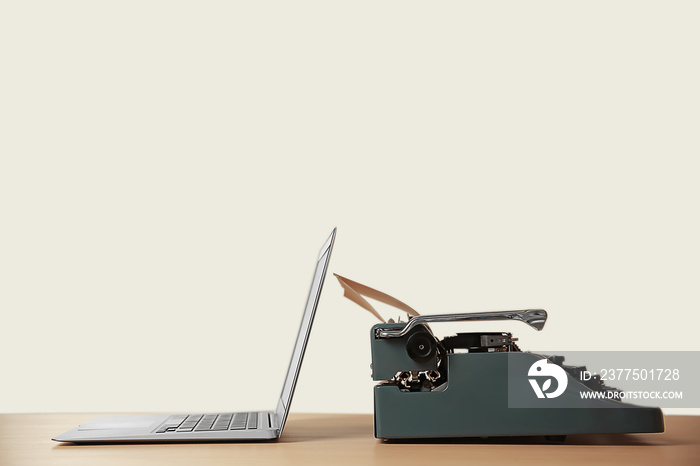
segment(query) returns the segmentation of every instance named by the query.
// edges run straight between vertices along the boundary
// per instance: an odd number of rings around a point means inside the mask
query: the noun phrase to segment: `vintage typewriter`
[[[638,406],[608,398],[582,398],[581,391],[616,391],[596,376],[583,380],[582,374],[587,367],[564,365],[564,357],[522,352],[511,333],[478,332],[460,333],[440,339],[436,338],[428,324],[443,322],[473,322],[503,320],[520,321],[539,331],[543,329],[548,313],[539,309],[513,311],[431,315],[422,316],[403,303],[385,294],[339,276],[347,297],[366,308],[371,306],[360,295],[368,296],[406,311],[410,316],[407,322],[384,322],[373,326],[370,332],[373,380],[378,382],[374,389],[374,436],[381,439],[412,439],[511,436],[544,436],[551,440],[563,440],[566,435],[579,434],[664,432],[664,417],[660,408]]]

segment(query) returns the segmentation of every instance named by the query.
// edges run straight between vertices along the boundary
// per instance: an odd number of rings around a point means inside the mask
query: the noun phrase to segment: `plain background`
[[[699,350],[699,221],[700,35],[698,2],[421,2],[43,1],[0,4],[0,349],[2,356],[0,412],[188,412],[275,408],[319,249],[334,226],[339,230],[330,270],[391,294],[425,314],[545,307],[551,318],[541,333],[515,322],[433,327],[440,334],[473,330],[513,331],[525,350],[637,349]],[[293,405],[296,412],[372,412],[369,330],[375,318],[342,297],[341,287],[328,275]],[[400,313],[380,307],[387,318]]]

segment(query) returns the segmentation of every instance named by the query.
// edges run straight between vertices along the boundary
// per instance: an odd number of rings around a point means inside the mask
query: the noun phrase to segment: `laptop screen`
[[[320,252],[309,294],[303,315],[301,325],[295,345],[287,375],[283,388],[277,411],[277,418],[280,423],[280,435],[284,426],[300,369],[306,346],[317,307],[329,262],[336,232],[335,228],[324,245]]]

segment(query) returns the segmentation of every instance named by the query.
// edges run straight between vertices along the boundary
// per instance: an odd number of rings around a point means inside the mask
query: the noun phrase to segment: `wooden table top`
[[[368,464],[387,466],[464,464],[513,465],[574,464],[616,465],[623,464],[646,465],[700,465],[700,416],[667,416],[665,434],[643,434],[585,435],[569,436],[564,444],[550,443],[541,438],[517,438],[467,439],[458,441],[414,443],[388,443],[373,438],[373,420],[371,414],[291,414],[280,441],[254,443],[75,445],[55,443],[51,438],[95,416],[88,414],[2,414],[0,418],[0,466],[65,465],[77,466],[126,465],[216,465],[249,464],[310,465],[330,465],[334,466]]]

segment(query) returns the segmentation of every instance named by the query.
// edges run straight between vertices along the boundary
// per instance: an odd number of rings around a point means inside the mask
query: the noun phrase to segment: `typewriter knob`
[[[422,332],[418,332],[409,337],[406,344],[406,349],[410,358],[418,362],[426,362],[430,360],[435,352],[435,347],[436,347],[434,339],[430,334]]]

